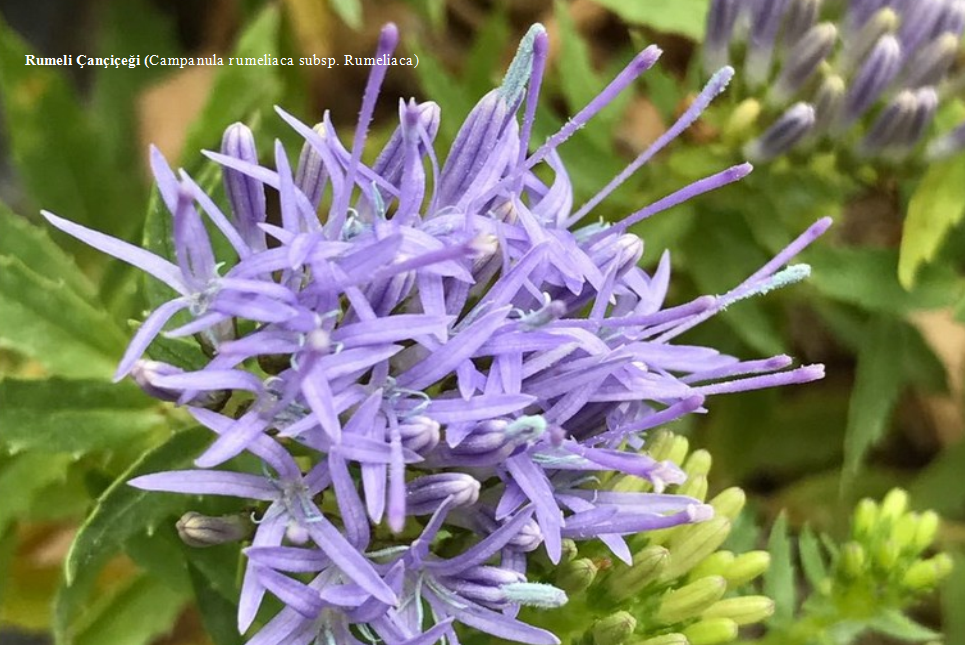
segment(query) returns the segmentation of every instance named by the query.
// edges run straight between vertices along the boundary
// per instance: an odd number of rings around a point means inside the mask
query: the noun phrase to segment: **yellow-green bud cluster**
[[[580,544],[578,553],[567,558],[557,567],[547,568],[546,580],[567,592],[570,600],[565,609],[529,614],[526,619],[545,626],[559,636],[563,644],[624,645],[711,645],[736,641],[739,627],[763,621],[774,612],[774,601],[761,595],[742,595],[743,587],[765,573],[771,560],[764,550],[739,554],[721,549],[747,499],[741,488],[729,488],[717,494],[707,502],[714,508],[715,517],[703,522],[650,532],[628,539],[633,562],[626,565],[597,543]],[[647,437],[646,453],[655,460],[679,463],[688,477],[684,483],[668,487],[668,492],[688,495],[705,502],[710,488],[712,457],[706,450],[691,450],[687,439],[662,429]],[[615,491],[649,492],[654,489],[647,479],[623,475],[606,481],[600,485]]]
[[[846,593],[852,586],[872,584],[888,594],[895,605],[901,605],[911,598],[931,591],[951,572],[952,560],[947,554],[940,553],[931,557],[923,557],[924,552],[932,546],[939,529],[939,517],[932,511],[917,513],[908,510],[909,501],[908,494],[900,489],[894,489],[886,495],[880,504],[868,499],[861,500],[854,513],[851,540],[842,546],[837,558],[831,592]]]

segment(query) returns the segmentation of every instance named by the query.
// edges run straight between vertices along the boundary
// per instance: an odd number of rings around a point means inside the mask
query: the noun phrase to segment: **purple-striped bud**
[[[538,548],[543,542],[543,536],[538,524],[532,517],[523,526],[515,536],[510,541],[507,545],[524,552],[530,552]]]
[[[133,365],[129,374],[137,386],[150,396],[159,400],[169,402],[178,402],[184,391],[157,385],[157,378],[174,375],[183,374],[184,370],[163,362],[144,359],[139,359]],[[196,397],[186,403],[195,407],[218,408],[226,401],[230,394],[228,391],[222,391],[199,392]]]
[[[896,37],[887,34],[881,38],[865,60],[852,81],[846,96],[842,115],[835,127],[842,131],[864,115],[896,77],[902,65],[902,49]]]
[[[744,150],[746,157],[752,161],[766,161],[786,153],[809,133],[815,122],[815,109],[807,103],[800,102],[787,109],[772,126],[759,137],[747,145]]]
[[[317,210],[328,182],[328,172],[323,162],[322,157],[316,149],[310,142],[306,141],[302,147],[294,179],[295,186],[301,190],[315,209]],[[313,129],[323,140],[326,136],[326,128],[324,123],[317,123]]]
[[[468,465],[483,466],[493,466],[507,458],[519,447],[539,438],[546,431],[546,422],[540,417],[522,417],[516,420],[494,419],[480,423],[457,445],[451,448],[443,446],[433,453],[433,457],[441,458],[445,464],[449,462]]]
[[[791,0],[785,19],[783,30],[780,38],[783,49],[787,51],[795,47],[802,37],[816,24],[821,6],[821,0]]]
[[[771,90],[770,98],[772,103],[777,104],[784,103],[800,90],[814,75],[823,61],[829,56],[833,49],[837,38],[837,31],[834,25],[830,23],[822,23],[811,28],[790,52],[788,58]]]
[[[264,232],[257,226],[266,220],[266,202],[264,186],[262,182],[239,171],[223,166],[223,179],[225,191],[233,213],[234,221],[243,240],[255,251],[266,249]],[[221,147],[222,154],[257,165],[258,157],[253,134],[247,126],[241,123],[235,123],[227,128],[224,134]]]
[[[965,122],[962,122],[953,130],[932,141],[928,147],[926,153],[926,158],[932,161],[944,159],[959,153],[965,149]]]
[[[846,86],[844,81],[840,76],[832,75],[824,79],[814,96],[813,103],[815,110],[815,123],[812,131],[815,135],[824,133],[838,119],[844,104],[844,99],[846,92]]]
[[[938,95],[933,87],[922,87],[915,92],[917,104],[914,117],[908,129],[898,143],[899,148],[895,152],[902,156],[906,155],[921,141],[932,122],[938,107]]]
[[[373,172],[381,177],[391,184],[398,185],[401,180],[406,160],[405,131],[405,125],[400,125],[393,133],[388,142],[380,153],[372,167]],[[433,142],[438,132],[441,114],[439,104],[430,101],[417,104],[413,101],[400,106],[400,111],[404,114],[411,112],[416,116],[415,129],[424,131],[428,142]],[[425,145],[421,141],[417,145],[420,153],[425,153]]]
[[[953,0],[947,4],[946,10],[939,28],[939,33],[950,33],[960,38],[965,28],[965,0]]]
[[[894,144],[906,132],[915,116],[917,105],[916,94],[908,89],[898,94],[882,111],[858,146],[858,153],[867,157],[878,155]]]
[[[249,537],[255,527],[247,515],[206,516],[194,511],[188,511],[176,522],[176,528],[181,541],[192,547],[201,548],[241,541]]]
[[[942,22],[945,14],[946,0],[916,0],[907,6],[899,32],[899,37],[903,51],[909,54],[916,51],[921,45],[928,41],[934,36],[938,35],[937,30],[941,28]]]
[[[704,68],[707,74],[712,74],[730,63],[729,50],[735,24],[740,8],[740,0],[712,0],[707,16],[706,31],[703,47],[703,54]]]
[[[399,426],[403,447],[419,454],[424,454],[432,450],[438,445],[440,438],[440,424],[433,419],[425,416],[418,415],[410,418],[406,423]]]
[[[876,12],[866,21],[855,27],[849,27],[843,35],[843,47],[840,65],[843,72],[847,72],[855,68],[868,54],[883,36],[895,33],[900,22],[898,14],[892,8],[883,8]]]
[[[479,481],[467,474],[454,472],[423,476],[406,483],[406,513],[410,515],[429,515],[435,512],[447,499],[452,498],[451,504],[456,507],[473,505],[478,499],[481,486]]]
[[[766,0],[756,4],[752,19],[750,35],[745,63],[745,79],[750,87],[758,87],[766,81],[770,75],[776,37],[783,21],[789,0]]]
[[[955,61],[958,51],[958,37],[950,33],[946,33],[918,50],[907,64],[899,81],[901,86],[911,89],[932,85],[937,85],[944,77]]]

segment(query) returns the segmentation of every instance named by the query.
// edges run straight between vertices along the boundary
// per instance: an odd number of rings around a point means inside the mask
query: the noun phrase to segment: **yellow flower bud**
[[[742,489],[738,487],[731,487],[723,491],[713,498],[709,503],[713,506],[718,517],[725,517],[733,521],[741,512],[746,502],[746,495]]]
[[[672,633],[654,637],[640,641],[633,641],[630,645],[690,645],[689,641],[683,634],[677,633]]]
[[[723,574],[731,588],[737,588],[753,580],[762,575],[768,570],[771,560],[770,554],[766,551],[752,551],[737,556],[732,564],[727,571]]]
[[[854,513],[853,528],[853,534],[856,539],[864,539],[870,537],[875,533],[879,516],[879,509],[877,504],[871,499],[865,498],[860,501],[857,506]]]
[[[731,521],[725,517],[716,517],[710,520],[693,525],[677,527],[676,532],[667,543],[671,554],[669,564],[662,576],[662,580],[671,580],[685,574],[705,558],[718,549],[730,533],[731,527]]]
[[[632,565],[628,567],[624,565],[616,564],[606,581],[606,590],[615,600],[623,600],[636,594],[650,584],[658,580],[668,564],[670,553],[667,549],[661,546],[651,545],[634,554]]]
[[[721,598],[726,591],[727,587],[726,580],[720,576],[708,576],[678,589],[667,592],[663,597],[659,608],[655,616],[658,623],[668,625],[678,623],[698,616]]]
[[[715,618],[702,620],[689,626],[682,631],[692,645],[717,645],[735,640],[738,635],[738,625],[732,620],[725,618]]]
[[[732,112],[730,117],[724,127],[722,134],[725,140],[735,140],[744,138],[748,131],[753,128],[759,117],[762,110],[761,102],[756,99],[750,98],[740,103]]]
[[[686,437],[675,435],[668,455],[666,459],[676,464],[683,464],[689,452],[689,441]]]
[[[726,577],[726,573],[733,564],[735,560],[735,556],[733,552],[729,551],[716,551],[699,563],[689,574],[690,579],[693,580],[709,575],[721,575]]]
[[[933,588],[950,573],[953,567],[953,561],[948,554],[941,553],[929,559],[916,562],[905,572],[902,582],[905,587],[917,591],[927,591]]]
[[[852,579],[856,579],[864,575],[867,561],[865,550],[861,545],[855,542],[849,542],[843,546],[841,550],[839,563],[841,571],[848,577]]]
[[[683,470],[687,473],[688,477],[704,476],[708,475],[712,465],[712,458],[710,453],[703,449],[699,449],[690,454],[683,466]]]
[[[691,476],[682,484],[678,488],[676,493],[693,497],[701,501],[705,500],[708,490],[708,481],[706,476],[702,475]]]
[[[888,571],[895,567],[901,554],[899,547],[895,540],[889,539],[875,546],[874,553],[874,559],[877,565],[883,570]]]
[[[932,544],[937,534],[940,524],[940,519],[937,513],[933,511],[927,511],[921,514],[915,535],[913,541],[913,547],[916,553],[919,553]]]
[[[656,461],[665,461],[669,456],[675,436],[671,431],[661,429],[649,434],[645,446],[646,453]]]
[[[706,619],[713,618],[729,618],[739,625],[747,625],[757,623],[773,615],[775,608],[774,600],[765,596],[744,596],[719,600],[702,613],[701,617]]]
[[[629,613],[625,611],[619,611],[598,621],[594,624],[592,632],[594,645],[620,645],[631,636],[637,625],[636,619]]]
[[[907,510],[909,501],[908,494],[903,489],[895,488],[890,491],[885,497],[881,505],[881,513],[879,521],[883,524],[893,525]]]
[[[555,585],[571,596],[584,591],[592,585],[598,572],[598,567],[590,558],[580,558],[561,565],[557,570],[555,578]]]

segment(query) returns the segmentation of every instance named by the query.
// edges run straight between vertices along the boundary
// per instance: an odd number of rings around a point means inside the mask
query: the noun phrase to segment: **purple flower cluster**
[[[191,470],[146,475],[129,482],[140,489],[237,497],[263,504],[247,559],[238,618],[240,631],[249,630],[267,593],[286,605],[248,641],[254,644],[404,644],[457,643],[456,624],[520,643],[559,643],[555,635],[516,619],[520,606],[557,607],[567,601],[561,589],[527,580],[527,560],[537,548],[558,563],[565,540],[601,540],[625,562],[632,558],[623,536],[708,519],[713,509],[690,497],[660,493],[662,485],[684,480],[678,465],[653,460],[640,451],[646,431],[703,408],[705,396],[821,379],[823,366],[791,368],[788,356],[744,362],[705,347],[673,343],[675,338],[732,303],[806,277],[807,266],[784,264],[828,227],[822,219],[758,272],[728,293],[666,307],[670,260],[665,253],[652,276],[637,267],[644,244],[626,230],[637,221],[748,174],[748,164],[705,178],[611,225],[600,223],[570,230],[608,193],[687,126],[726,85],[733,70],[722,69],[679,122],[590,203],[574,212],[572,190],[557,147],[658,59],[659,49],[650,46],[558,133],[530,154],[529,141],[547,49],[546,32],[538,25],[526,35],[502,85],[482,98],[467,118],[440,169],[432,144],[441,116],[435,103],[400,102],[400,124],[371,166],[360,161],[385,66],[372,69],[351,150],[343,146],[327,117],[314,129],[277,110],[306,141],[295,170],[280,142],[274,146],[274,168],[259,165],[252,132],[239,123],[227,129],[221,152],[207,155],[221,166],[230,210],[227,215],[185,172],[173,173],[156,149],[150,157],[160,195],[172,215],[176,263],[45,212],[51,224],[161,280],[179,295],[145,319],[117,370],[160,399],[179,402],[216,437]],[[141,358],[176,312],[186,312],[190,321],[165,332],[170,337],[196,336],[212,358],[197,372]],[[652,481],[655,494],[597,490],[598,474],[610,470]],[[224,272],[214,254],[201,211],[233,247],[238,259]],[[261,474],[217,469],[245,450],[263,463]],[[377,55],[387,59],[398,39],[391,24],[381,34]],[[206,535],[203,517],[191,516],[183,525]],[[213,403],[225,390],[233,395],[224,414]],[[268,190],[278,193],[278,219],[267,208]],[[207,530],[212,535],[234,534],[228,525]]]
[[[929,131],[941,97],[957,93],[963,82],[950,74],[960,54],[960,42],[965,26],[965,2],[961,0],[853,0],[822,5],[821,0],[712,0],[702,58],[709,73],[730,62],[742,42],[744,46],[743,65],[749,95],[762,97],[766,107],[782,111],[770,128],[748,146],[745,152],[751,159],[766,160],[782,155],[796,146],[824,139],[851,145],[861,157],[900,160],[914,153]],[[965,148],[965,123],[929,143],[925,154],[932,159],[947,156]],[[854,142],[843,136],[866,118],[871,122]]]

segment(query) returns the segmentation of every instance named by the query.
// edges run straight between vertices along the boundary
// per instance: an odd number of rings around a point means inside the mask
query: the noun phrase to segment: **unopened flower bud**
[[[523,526],[520,530],[506,545],[524,552],[531,552],[538,548],[543,542],[543,536],[538,524],[535,520],[531,518]],[[564,544],[563,556],[566,557],[566,544]],[[575,548],[575,544],[570,539],[569,543]]]
[[[890,539],[876,545],[872,554],[875,562],[883,571],[890,571],[897,563],[901,554],[899,547],[894,540]]]
[[[649,433],[647,437],[645,447],[647,454],[657,461],[662,461],[667,459],[669,455],[674,441],[676,437],[673,433],[664,429]]]
[[[160,386],[156,383],[160,377],[183,374],[184,370],[163,362],[144,359],[139,359],[134,363],[129,374],[139,388],[147,394],[161,401],[178,402],[184,391]],[[224,405],[230,395],[229,391],[220,390],[216,391],[200,392],[186,404],[193,406],[217,409]]]
[[[799,102],[789,108],[779,117],[777,121],[760,136],[748,144],[744,149],[745,156],[752,161],[768,161],[788,152],[809,133],[815,122],[815,110],[810,104]]]
[[[724,575],[733,563],[735,559],[735,554],[730,551],[723,550],[712,553],[691,570],[688,575],[688,579],[692,581],[710,575]]]
[[[669,541],[668,548],[671,554],[669,564],[661,577],[664,580],[672,580],[685,574],[719,547],[725,541],[731,530],[731,521],[725,517],[716,517],[708,521],[693,525],[678,527],[677,532]]]
[[[734,26],[740,10],[740,0],[712,0],[708,11],[707,26],[703,47],[704,68],[707,74],[712,74],[729,63],[729,49]]]
[[[746,494],[740,487],[731,487],[723,491],[713,498],[709,503],[715,510],[716,516],[728,518],[733,521],[738,517],[743,508],[746,503]]]
[[[900,80],[901,85],[912,89],[925,86],[936,85],[943,79],[955,60],[958,52],[958,37],[950,33],[945,33],[939,38],[920,49],[907,64]]]
[[[606,590],[614,599],[621,600],[637,594],[643,589],[660,578],[668,563],[670,552],[664,547],[651,545],[634,554],[631,566],[627,567],[618,564],[606,580]]]
[[[301,150],[294,179],[294,183],[308,199],[309,202],[316,210],[321,202],[322,196],[328,181],[328,172],[323,162],[321,154],[311,142],[306,141]],[[324,123],[317,123],[312,130],[324,140],[326,136],[326,128]]]
[[[251,534],[253,527],[252,523],[246,515],[206,516],[193,511],[183,514],[176,524],[177,531],[181,540],[189,546],[200,548],[241,541]]]
[[[632,635],[637,625],[637,620],[629,613],[625,611],[620,611],[597,621],[594,625],[592,631],[594,645],[621,645]]]
[[[821,0],[790,0],[784,22],[781,38],[782,44],[786,50],[793,48],[816,23],[821,6]]]
[[[878,154],[895,145],[910,129],[914,120],[918,104],[914,93],[907,90],[898,94],[885,108],[879,115],[866,135],[858,145],[858,152],[863,156],[872,156]]]
[[[881,510],[879,522],[890,527],[897,521],[899,517],[907,511],[909,500],[907,492],[899,488],[894,488],[886,495],[881,504]]]
[[[722,138],[726,141],[731,141],[742,140],[747,132],[753,128],[762,111],[762,107],[760,101],[754,98],[748,98],[743,101],[734,108],[722,131]]]
[[[815,109],[815,123],[811,131],[815,135],[825,133],[839,117],[843,108],[846,91],[845,81],[839,76],[831,75],[824,79],[815,94],[812,104]]]
[[[768,570],[771,560],[770,554],[765,551],[751,551],[737,556],[732,564],[723,575],[731,588],[737,588],[750,582],[763,574]]]
[[[724,618],[712,618],[701,620],[689,626],[682,631],[692,645],[716,645],[732,641],[737,638],[739,629],[737,623],[730,619]]]
[[[937,534],[940,523],[940,519],[937,513],[929,510],[921,514],[912,544],[915,552],[919,553],[931,545]]]
[[[752,22],[745,62],[744,78],[750,87],[758,87],[768,78],[773,58],[775,39],[780,27],[786,8],[787,0],[772,0],[757,5],[751,15]]]
[[[873,500],[866,498],[860,501],[855,509],[852,532],[853,536],[860,541],[864,541],[868,539],[876,533],[879,516],[879,507]]]
[[[668,461],[674,464],[679,464],[684,462],[689,452],[689,441],[686,437],[679,435],[675,435],[669,449],[669,453],[665,459],[659,459],[656,461]]]
[[[773,615],[775,608],[774,600],[765,596],[744,596],[719,600],[702,613],[702,618],[706,619],[715,618],[729,618],[739,625],[747,625],[759,622]]]
[[[440,438],[440,424],[430,417],[419,415],[409,418],[406,423],[399,426],[399,431],[403,446],[408,449],[420,454],[428,453],[438,445]]]
[[[857,32],[849,26],[848,32],[842,37],[843,47],[841,66],[843,71],[847,72],[855,68],[858,64],[871,50],[880,39],[887,34],[894,34],[901,20],[894,9],[886,7],[879,10],[875,13],[857,29]]]
[[[679,486],[675,493],[688,496],[704,501],[708,491],[708,481],[706,476],[702,475],[688,477],[684,483]]]
[[[234,216],[235,223],[242,238],[254,250],[265,250],[265,237],[258,224],[264,222],[267,216],[264,183],[237,170],[225,167],[222,170],[225,193],[231,206],[231,212]],[[241,123],[235,123],[225,130],[220,153],[253,164],[258,164],[258,156],[253,134],[247,126]]]
[[[893,541],[901,552],[908,552],[914,550],[914,543],[920,520],[920,515],[916,513],[909,513],[902,516],[894,526],[891,533]]]
[[[712,455],[706,450],[700,449],[690,454],[684,464],[683,469],[688,477],[704,476],[708,475],[712,466]]]
[[[849,85],[844,103],[842,115],[835,127],[841,132],[864,115],[892,82],[900,70],[902,62],[902,49],[896,37],[887,34],[881,38],[871,51]]]
[[[478,499],[481,485],[478,480],[466,474],[452,472],[423,476],[406,483],[406,513],[412,515],[428,515],[434,513],[449,497],[453,498],[452,505],[457,506],[468,506],[474,504]]]
[[[902,579],[902,583],[905,587],[917,591],[925,591],[933,588],[950,573],[953,567],[953,562],[949,554],[941,553],[929,559],[916,562],[909,567]]]
[[[631,644],[633,645],[689,645],[689,641],[683,634],[677,633],[672,633],[651,638],[641,641],[636,641]]]
[[[849,542],[843,546],[841,550],[839,563],[840,569],[844,575],[852,579],[857,579],[864,575],[867,559],[864,548],[860,544],[853,542]]]
[[[770,91],[769,98],[772,104],[779,105],[789,100],[814,76],[822,62],[829,56],[833,49],[837,38],[837,31],[833,23],[822,23],[811,28],[791,50],[781,71]]]
[[[555,584],[569,594],[574,595],[583,592],[593,584],[599,570],[594,561],[588,558],[580,558],[558,566],[554,580]]]
[[[685,621],[700,615],[715,603],[721,599],[727,588],[727,581],[722,576],[708,576],[674,590],[667,592],[661,600],[660,606],[655,616],[658,623],[668,625]]]

